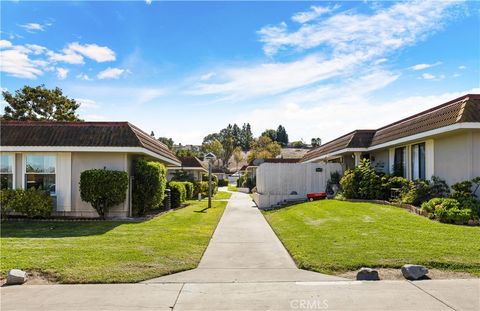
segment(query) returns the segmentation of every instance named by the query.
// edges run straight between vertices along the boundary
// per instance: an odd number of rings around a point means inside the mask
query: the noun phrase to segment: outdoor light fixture
[[[204,158],[208,161],[208,208],[211,208],[212,186],[212,163],[216,158],[216,156],[212,153],[211,152],[204,156]]]

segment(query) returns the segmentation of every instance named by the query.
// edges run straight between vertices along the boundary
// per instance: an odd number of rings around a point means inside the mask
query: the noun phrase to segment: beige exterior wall
[[[81,201],[79,185],[81,172],[91,169],[101,169],[105,168],[111,170],[128,171],[130,168],[128,153],[104,153],[82,152],[76,152],[71,154],[72,167],[71,174],[72,208],[69,214],[70,216],[83,217],[97,217],[98,215],[89,203]],[[128,196],[124,203],[118,205],[110,209],[108,216],[113,216],[124,217],[128,215]]]
[[[471,130],[462,132],[452,135],[445,136],[434,139],[435,160],[434,167],[434,174],[446,180],[447,184],[451,185],[457,182],[470,179],[476,176],[480,176],[480,131],[475,131]]]

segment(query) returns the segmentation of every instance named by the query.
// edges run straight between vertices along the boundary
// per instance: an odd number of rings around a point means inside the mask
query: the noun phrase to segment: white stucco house
[[[38,122],[2,121],[0,125],[0,175],[2,188],[24,189],[32,187],[48,190],[55,199],[54,215],[78,217],[98,217],[96,211],[87,203],[82,201],[80,197],[79,184],[81,171],[92,169],[105,169],[124,171],[132,175],[132,163],[135,158],[140,157],[161,162],[167,166],[180,166],[180,160],[163,144],[138,128],[127,122]],[[129,216],[131,209],[131,202],[128,191],[125,202],[111,209],[108,216],[124,217]],[[130,178],[129,191],[132,182]]]
[[[341,163],[343,170],[355,167],[362,158],[369,158],[376,170],[386,173],[396,173],[411,180],[420,179],[429,179],[433,176],[437,176],[443,179],[450,185],[460,181],[467,180],[480,175],[480,94],[469,94],[377,129],[369,130],[355,130],[310,151],[301,159],[303,163],[333,162]]]

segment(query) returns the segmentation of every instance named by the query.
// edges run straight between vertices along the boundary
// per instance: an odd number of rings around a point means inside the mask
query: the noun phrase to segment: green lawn
[[[291,254],[299,267],[325,273],[339,273],[358,269],[363,266],[381,268],[398,268],[407,263],[424,265],[429,268],[462,271],[480,275],[480,227],[472,227],[443,224],[418,216],[396,207],[367,203],[355,203],[330,200],[299,204],[278,210],[263,212],[266,218]]]
[[[196,267],[222,214],[227,202],[213,201],[213,207],[202,212],[198,212],[206,207],[206,201],[197,202],[190,201],[191,205],[185,208],[165,213],[149,221],[134,223],[107,221],[75,222],[7,222],[1,224],[1,274],[4,278],[7,271],[13,268],[42,272],[54,277],[61,283],[104,283],[135,282]]]
[[[227,192],[223,191],[219,191],[214,195],[213,200],[227,200],[231,198],[232,193]]]
[[[234,192],[238,191],[237,186],[230,184],[228,186],[228,190]]]

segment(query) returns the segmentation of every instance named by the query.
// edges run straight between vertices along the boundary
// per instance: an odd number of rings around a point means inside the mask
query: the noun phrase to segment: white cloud
[[[89,99],[79,98],[75,100],[79,103],[80,103],[80,108],[78,109],[84,110],[88,110],[100,108],[96,101]]]
[[[124,69],[118,68],[110,68],[110,67],[102,71],[97,74],[97,78],[101,80],[106,79],[118,79],[125,71]]]
[[[336,5],[332,7],[311,6],[309,11],[296,13],[297,14],[293,15],[291,19],[296,22],[301,23],[305,23],[313,20],[319,17],[320,16],[331,12],[339,7],[340,6]]]
[[[35,23],[27,23],[19,26],[23,28],[28,32],[33,33],[40,31],[45,31],[45,26],[49,26],[49,24],[41,25],[43,24]]]
[[[210,72],[205,74],[201,76],[200,77],[200,81],[205,81],[209,80],[217,74],[214,72]]]
[[[462,65],[458,67],[458,69],[463,70],[467,68],[466,66]]]
[[[420,76],[424,79],[429,80],[435,79],[436,78],[435,75],[429,73],[425,73]]]
[[[39,55],[47,52],[48,50],[48,49],[42,46],[34,44],[26,44],[25,47],[29,49],[34,55]]]
[[[57,67],[56,70],[58,79],[63,80],[67,77],[69,70],[65,68]]]
[[[271,56],[282,50],[290,47],[303,50],[325,45],[330,47],[334,53],[350,53],[354,51],[367,51],[374,55],[397,49],[414,43],[429,33],[440,28],[448,15],[450,8],[458,3],[443,1],[417,1],[397,3],[387,8],[377,9],[373,15],[369,15],[347,11],[335,15],[323,20],[312,23],[302,24],[297,31],[289,32],[285,23],[275,26],[268,26],[263,28],[258,32],[264,45],[264,50],[266,54]]]
[[[43,73],[42,67],[46,64],[43,62],[38,60],[34,60],[30,59],[29,54],[31,51],[26,48],[22,46],[11,46],[11,49],[4,49],[0,51],[0,71],[11,75],[15,77],[21,78],[34,79]]]
[[[152,0],[145,0],[145,2],[148,6],[149,5],[152,3]]]
[[[77,75],[76,78],[80,79],[81,80],[88,81],[92,80],[91,79],[88,75],[84,73],[81,73]]]
[[[10,41],[6,40],[0,40],[0,49],[7,48],[12,46],[12,43]]]
[[[64,62],[70,64],[84,64],[84,60],[82,56],[68,49],[63,49],[62,53],[57,53],[52,51],[48,51],[47,54],[49,57],[50,61],[55,62]]]
[[[83,45],[76,42],[68,44],[67,50],[75,52],[80,54],[86,57],[94,60],[98,62],[114,61],[116,59],[115,52],[109,48],[105,46],[100,46],[96,44],[85,44]]]
[[[429,68],[437,66],[441,64],[441,62],[435,62],[437,63],[427,64],[425,63],[417,64],[413,66],[409,67],[409,69],[417,71],[419,70],[423,70]]]

